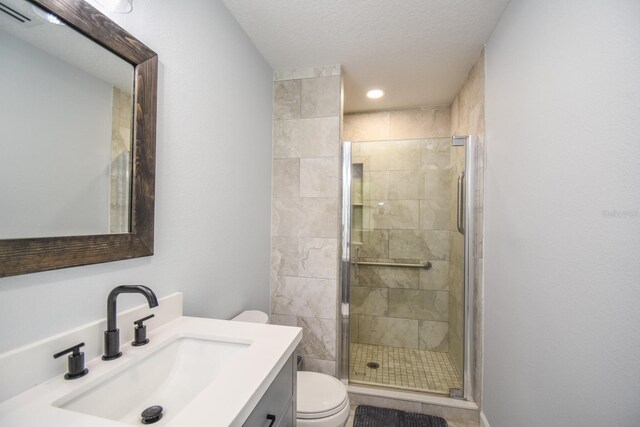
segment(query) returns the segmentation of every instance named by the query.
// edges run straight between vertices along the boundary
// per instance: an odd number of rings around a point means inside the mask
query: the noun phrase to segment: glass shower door
[[[342,355],[348,358],[348,382],[446,394],[459,394],[463,387],[465,339],[465,288],[464,237],[458,230],[460,212],[457,179],[465,164],[465,148],[452,145],[451,138],[409,140],[352,142],[345,154],[351,160],[343,165],[350,185],[342,190],[349,209],[343,205],[343,217],[348,217],[348,259],[343,249],[343,276],[343,302],[347,297],[348,305],[343,305],[344,328],[349,327],[348,338],[342,340]],[[347,278],[350,284],[345,290],[344,282]]]

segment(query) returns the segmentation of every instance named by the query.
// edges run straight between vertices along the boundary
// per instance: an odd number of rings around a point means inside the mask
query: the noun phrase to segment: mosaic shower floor
[[[449,388],[461,388],[461,381],[452,363],[448,353],[392,347],[351,343],[350,348],[350,382],[355,383],[390,386],[407,390],[420,391],[426,391],[449,394]],[[374,368],[366,366],[372,362],[377,363],[380,367]]]

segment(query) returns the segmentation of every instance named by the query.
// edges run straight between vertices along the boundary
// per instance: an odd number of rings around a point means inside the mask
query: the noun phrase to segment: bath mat
[[[353,427],[448,427],[447,421],[442,418],[424,414],[407,412],[399,410],[363,405],[360,405],[356,408]]]

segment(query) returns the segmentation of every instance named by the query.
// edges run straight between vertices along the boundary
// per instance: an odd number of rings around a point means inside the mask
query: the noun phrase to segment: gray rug
[[[425,414],[413,413],[392,409],[361,405],[356,408],[353,427],[448,427],[447,421],[442,418]]]

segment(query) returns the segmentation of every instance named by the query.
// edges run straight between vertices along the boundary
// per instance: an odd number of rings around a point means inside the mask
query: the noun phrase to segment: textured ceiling
[[[345,111],[349,112],[404,108],[416,106],[450,104],[496,24],[508,0],[222,0],[275,71],[280,71],[324,65],[341,64],[345,75]],[[383,89],[386,95],[378,100],[370,100],[364,95],[367,90],[374,87]]]

